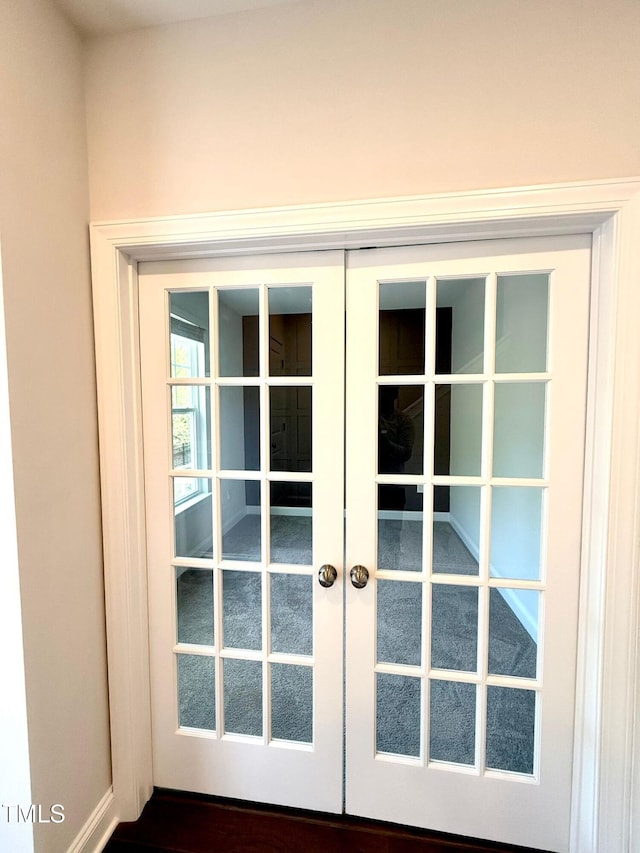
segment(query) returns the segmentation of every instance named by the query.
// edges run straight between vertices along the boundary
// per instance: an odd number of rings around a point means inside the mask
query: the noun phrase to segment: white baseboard
[[[529,612],[522,602],[516,590],[508,588],[500,588],[499,591],[507,604],[534,642],[538,642],[538,625],[535,615]],[[479,561],[479,550],[477,545],[469,536],[453,515],[450,515],[449,522],[456,533],[470,552],[476,561]],[[508,580],[491,565],[490,570],[491,577]]]
[[[115,808],[115,801],[112,787],[110,787],[95,808],[76,838],[68,849],[66,853],[101,853],[116,827],[119,821]]]
[[[538,625],[535,616],[524,605],[521,599],[518,595],[518,590],[506,587],[502,587],[498,589],[507,604],[534,642],[537,644],[538,640]],[[503,577],[492,568],[492,577],[501,578]]]
[[[275,506],[270,506],[270,515],[275,516],[288,516],[311,517],[313,512],[312,507],[297,507]],[[248,507],[248,512],[252,512],[254,510],[259,511],[259,507]]]
[[[475,560],[479,563],[480,555],[478,546],[467,533],[463,527],[459,523],[453,514],[449,513],[449,518],[447,519],[455,532],[472,555]]]
[[[249,512],[249,507],[243,506],[230,517],[228,517],[222,525],[222,534],[223,536],[228,532],[248,514],[254,514]],[[259,512],[259,508],[257,508],[257,512]]]
[[[415,521],[423,521],[423,511],[387,510],[378,510],[378,519],[381,520]]]

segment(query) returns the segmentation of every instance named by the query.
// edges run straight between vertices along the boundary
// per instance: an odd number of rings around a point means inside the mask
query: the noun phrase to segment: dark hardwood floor
[[[422,831],[411,828],[344,816],[325,815],[292,809],[270,807],[157,789],[137,822],[119,824],[105,849],[105,853],[237,853],[272,851],[280,853],[401,853],[540,853],[526,848],[509,846]]]

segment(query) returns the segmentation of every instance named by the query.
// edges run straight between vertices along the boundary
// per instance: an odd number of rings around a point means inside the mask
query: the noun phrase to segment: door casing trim
[[[640,687],[640,657],[637,638],[640,631],[640,333],[640,177],[566,184],[214,213],[91,224],[91,244],[104,540],[105,586],[114,799],[119,820],[136,820],[151,794],[153,783],[149,686],[143,457],[137,299],[137,265],[139,261],[237,254],[383,246],[587,232],[593,234],[593,255],[580,617],[571,844],[571,853],[630,853],[640,841],[640,723],[634,727]]]

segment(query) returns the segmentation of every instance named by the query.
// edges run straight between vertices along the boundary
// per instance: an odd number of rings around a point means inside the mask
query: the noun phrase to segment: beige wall
[[[640,4],[633,0],[382,0],[308,0],[304,2],[96,39],[89,44],[87,85],[92,219],[96,220],[201,211],[626,176],[640,173]]]
[[[36,826],[36,851],[65,851],[111,784],[110,775],[94,368],[88,248],[88,190],[82,72],[82,46],[77,36],[47,0],[1,0],[0,5],[0,219],[20,583],[21,588],[32,799],[46,810],[53,802],[65,805],[65,823]]]
[[[620,176],[640,173],[640,7],[635,0],[492,0],[309,0],[305,2],[94,40],[87,47],[87,91],[92,219],[103,219]],[[36,827],[37,851],[66,850],[110,784],[93,349],[87,241],[87,177],[82,94],[82,48],[76,35],[47,0],[0,0],[0,217],[32,795],[33,802],[65,804],[66,822]]]
[[[21,604],[13,480],[13,470],[5,331],[1,248],[0,244],[0,541],[2,545],[2,570],[0,577],[0,668],[2,675],[2,699],[0,707],[0,804],[31,803],[31,788]],[[0,819],[0,849],[8,849],[15,853],[33,853],[33,826],[7,821],[5,811]]]

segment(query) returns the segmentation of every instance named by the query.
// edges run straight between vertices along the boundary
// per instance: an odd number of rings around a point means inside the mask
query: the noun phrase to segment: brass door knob
[[[357,565],[351,568],[350,574],[351,582],[354,587],[358,589],[364,588],[367,584],[369,577],[369,572],[363,565]]]
[[[337,577],[337,570],[333,565],[325,564],[320,569],[318,575],[319,582],[322,587],[328,588],[333,585]]]

